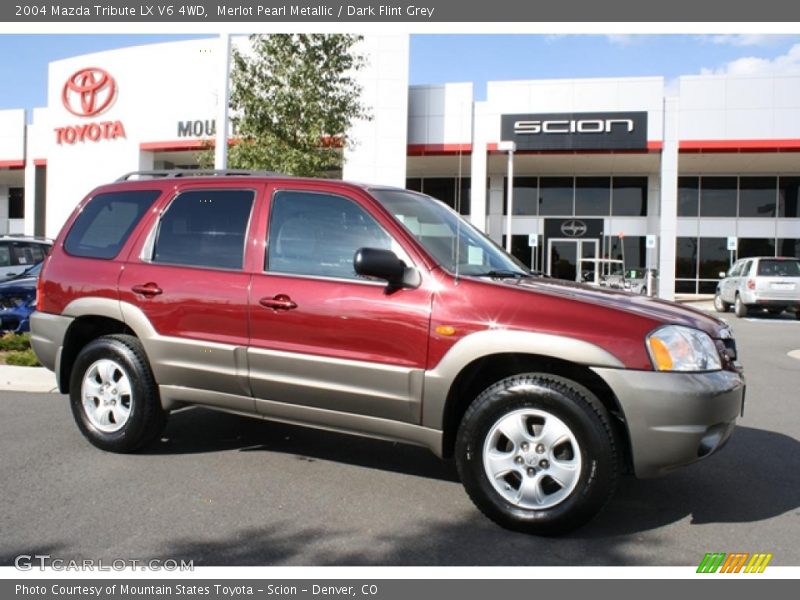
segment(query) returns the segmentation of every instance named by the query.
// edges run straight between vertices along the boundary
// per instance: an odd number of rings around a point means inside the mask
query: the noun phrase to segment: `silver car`
[[[715,309],[719,312],[727,312],[733,304],[737,317],[746,317],[751,310],[765,309],[771,314],[779,314],[786,310],[793,311],[797,319],[800,319],[800,259],[791,257],[751,257],[738,260],[727,273],[720,273],[721,281],[718,283],[714,299]]]

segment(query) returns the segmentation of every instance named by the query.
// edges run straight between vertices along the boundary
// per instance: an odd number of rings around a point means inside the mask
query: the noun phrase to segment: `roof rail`
[[[281,173],[266,171],[258,171],[231,169],[213,170],[215,169],[172,169],[170,170],[151,170],[135,171],[127,173],[117,179],[116,182],[127,181],[133,179],[179,178],[184,177],[210,177],[245,176],[278,177],[287,177],[287,175]]]

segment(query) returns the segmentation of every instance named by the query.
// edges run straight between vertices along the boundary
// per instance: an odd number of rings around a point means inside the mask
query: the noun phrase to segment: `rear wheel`
[[[743,318],[747,316],[749,311],[747,306],[742,301],[740,295],[737,294],[735,298],[734,309],[736,316],[740,318]]]
[[[568,380],[546,374],[533,373],[507,378],[491,386],[476,399],[465,414],[459,429],[456,445],[456,462],[461,479],[471,499],[484,514],[503,527],[534,534],[553,535],[566,532],[582,525],[599,512],[612,496],[616,488],[620,469],[618,451],[607,413],[602,405],[588,390]]]
[[[70,380],[70,400],[74,418],[83,435],[94,445],[104,450],[123,453],[135,451],[156,439],[164,428],[168,416],[161,406],[158,390],[143,348],[137,338],[129,335],[111,335],[101,337],[87,344],[81,351],[75,361]]]
[[[730,309],[730,304],[722,300],[721,296],[719,291],[717,291],[714,297],[714,307],[717,312],[723,313],[727,313]]]

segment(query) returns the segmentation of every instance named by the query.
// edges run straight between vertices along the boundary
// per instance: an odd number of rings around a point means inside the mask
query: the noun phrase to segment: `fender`
[[[549,334],[512,330],[483,330],[472,334],[458,341],[444,356],[435,368],[426,372],[424,385],[422,426],[442,430],[447,397],[452,384],[465,367],[478,359],[497,354],[524,354],[539,355],[563,360],[582,365],[615,369],[624,368],[624,364],[616,357],[599,346],[577,339]]]

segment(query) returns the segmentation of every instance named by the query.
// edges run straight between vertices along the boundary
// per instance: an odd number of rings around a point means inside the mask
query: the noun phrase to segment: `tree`
[[[321,176],[341,168],[343,161],[342,149],[352,143],[347,134],[355,120],[372,118],[360,101],[361,87],[352,76],[365,65],[364,57],[353,52],[353,46],[362,38],[353,35],[337,34],[275,34],[251,36],[252,54],[234,50],[231,80],[231,118],[237,142],[229,148],[229,168],[269,170],[300,176]]]

